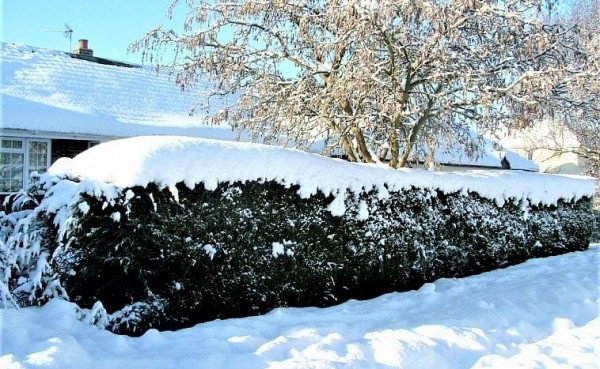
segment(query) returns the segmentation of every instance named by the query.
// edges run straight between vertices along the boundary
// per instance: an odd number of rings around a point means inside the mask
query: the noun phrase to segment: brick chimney
[[[78,48],[77,48],[73,50],[73,54],[75,54],[83,58],[93,58],[93,50],[88,48],[88,40],[86,39],[79,39],[78,42]]]

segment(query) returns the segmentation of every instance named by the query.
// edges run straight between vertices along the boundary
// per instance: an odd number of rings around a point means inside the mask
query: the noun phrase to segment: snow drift
[[[44,307],[2,311],[0,368],[88,369],[103,368],[157,369],[171,368],[188,369],[201,367],[206,369],[311,368],[329,369],[342,368],[482,369],[487,368],[569,368],[596,369],[600,359],[600,244],[586,251],[527,261],[523,264],[463,279],[440,279],[416,291],[389,294],[369,301],[350,301],[331,308],[279,308],[264,316],[213,321],[175,332],[159,332],[152,330],[137,338],[124,337],[100,330],[83,322],[90,312],[65,301],[53,300]]]

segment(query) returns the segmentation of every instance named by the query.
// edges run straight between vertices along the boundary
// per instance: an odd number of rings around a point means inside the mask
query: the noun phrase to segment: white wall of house
[[[578,155],[570,151],[579,147],[579,143],[576,137],[562,124],[553,122],[543,121],[526,130],[508,132],[504,131],[499,134],[501,144],[538,164],[541,172],[561,174],[585,174],[589,169],[584,161]]]
[[[586,172],[586,168],[585,163],[582,163],[578,155],[573,153],[568,153],[558,154],[556,150],[551,149],[518,147],[511,147],[511,149],[518,153],[518,154],[531,160],[539,165],[539,171],[543,173],[562,174],[568,174],[579,175]]]

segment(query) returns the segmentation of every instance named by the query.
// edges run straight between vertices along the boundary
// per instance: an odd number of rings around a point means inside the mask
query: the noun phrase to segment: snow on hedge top
[[[145,136],[112,141],[95,146],[72,159],[62,158],[49,169],[49,174],[60,177],[107,182],[119,187],[144,186],[152,182],[168,188],[181,181],[191,188],[201,182],[209,189],[213,189],[221,182],[247,181],[258,180],[274,181],[287,185],[300,185],[299,194],[303,197],[307,197],[319,191],[327,194],[345,193],[346,188],[356,193],[374,188],[379,191],[379,196],[385,196],[388,190],[396,191],[413,186],[436,189],[446,192],[472,191],[501,203],[510,198],[527,198],[533,203],[554,203],[560,198],[569,200],[593,195],[594,183],[592,178],[551,175],[514,171],[495,171],[435,172],[413,169],[403,169],[395,170],[384,166],[357,164],[290,149],[249,143],[231,142],[197,138],[169,136]]]

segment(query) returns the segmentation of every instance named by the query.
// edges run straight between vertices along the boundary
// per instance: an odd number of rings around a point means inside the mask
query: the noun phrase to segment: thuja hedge
[[[214,319],[262,314],[277,306],[329,306],[351,298],[366,299],[388,292],[412,289],[437,278],[464,276],[518,263],[530,258],[585,249],[588,245],[593,219],[589,197],[570,202],[560,200],[556,206],[530,206],[524,201],[509,201],[501,206],[474,193],[445,193],[435,190],[412,188],[380,198],[375,191],[356,195],[349,192],[345,196],[346,213],[335,217],[327,208],[335,198],[320,193],[304,199],[297,194],[298,186],[286,187],[276,182],[256,182],[222,183],[214,190],[206,190],[201,183],[192,190],[180,183],[175,191],[153,185],[126,189],[116,201],[84,194],[74,213],[76,226],[63,242],[69,246],[55,258],[54,265],[71,300],[84,307],[90,307],[98,300],[113,317],[111,329],[120,333],[139,334],[150,328],[175,329]]]

